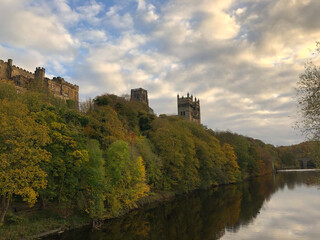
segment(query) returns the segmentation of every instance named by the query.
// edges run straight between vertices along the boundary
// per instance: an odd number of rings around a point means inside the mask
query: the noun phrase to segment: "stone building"
[[[201,123],[200,116],[200,100],[195,98],[193,101],[193,95],[189,96],[189,92],[187,95],[187,97],[182,96],[180,99],[179,94],[177,95],[178,111],[178,116],[184,117],[186,120],[198,123],[199,124]]]
[[[130,100],[132,101],[136,101],[144,103],[149,106],[148,101],[148,95],[147,90],[141,88],[137,88],[135,89],[131,89],[131,96]]]
[[[43,68],[37,67],[34,73],[28,71],[12,64],[12,59],[8,59],[7,63],[1,60],[0,61],[0,81],[5,82],[10,82],[14,84],[17,88],[26,89],[33,88],[31,87],[42,89],[49,89],[49,91],[53,93],[54,96],[67,100],[68,99],[72,100],[78,103],[79,99],[79,87],[70,83],[66,82],[63,78],[59,77],[55,77],[51,79],[45,77],[45,69]]]

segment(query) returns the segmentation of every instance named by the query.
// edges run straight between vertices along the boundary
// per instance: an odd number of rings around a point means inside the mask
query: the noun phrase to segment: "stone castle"
[[[79,86],[69,83],[60,77],[55,77],[51,79],[45,77],[45,69],[43,68],[37,67],[34,73],[28,71],[12,64],[12,59],[8,59],[7,63],[0,59],[0,82],[9,82],[14,84],[18,90],[29,89],[32,87],[34,87],[41,89],[47,88],[54,96],[67,100],[72,100],[78,104],[79,100]],[[200,101],[195,98],[193,101],[193,96],[188,93],[186,97],[181,97],[177,96],[178,110],[178,115],[190,121],[200,124]],[[131,89],[131,101],[136,101],[144,103],[149,107],[148,97],[148,93],[146,89],[140,88]]]
[[[183,95],[180,99],[179,95],[177,95],[178,111],[178,116],[184,117],[185,119],[199,124],[201,123],[200,114],[200,100],[195,98],[194,101],[192,95],[190,96],[188,92],[187,97],[183,97]]]
[[[182,96],[181,99],[178,94],[177,96],[178,110],[178,116],[182,117],[187,120],[190,121],[200,124],[201,123],[200,114],[200,100],[195,98],[193,101],[193,96],[188,93],[186,98]],[[140,88],[136,88],[138,89],[131,89],[131,96],[130,100],[132,101],[136,101],[144,103],[149,106],[148,103],[148,95],[147,90]]]
[[[12,82],[17,88],[25,89],[29,89],[33,86],[36,86],[38,88],[46,87],[55,96],[67,100],[72,100],[78,103],[79,99],[79,87],[70,83],[66,82],[63,78],[59,77],[55,77],[52,79],[45,77],[45,69],[43,68],[37,67],[34,73],[28,71],[12,64],[12,59],[8,59],[7,63],[1,60],[0,61],[0,81],[8,82]]]

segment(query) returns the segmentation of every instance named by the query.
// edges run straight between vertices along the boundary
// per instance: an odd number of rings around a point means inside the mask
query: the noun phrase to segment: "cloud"
[[[56,21],[55,17],[49,13],[47,14],[39,14],[39,9],[27,5],[27,2],[22,0],[10,1],[4,0],[1,4],[2,6],[0,10],[0,24],[1,34],[0,39],[1,43],[18,48],[24,48],[37,50],[45,54],[65,55],[65,53],[72,54],[76,49],[76,42],[64,27]]]
[[[0,12],[0,53],[4,56],[13,56],[17,63],[22,63],[24,58],[30,60],[30,64],[46,64],[47,72],[61,74],[80,85],[80,91],[82,98],[108,92],[119,94],[130,93],[130,88],[143,87],[149,91],[150,103],[158,114],[176,112],[176,94],[192,93],[201,99],[202,122],[210,128],[228,129],[277,144],[285,144],[303,140],[291,128],[296,109],[294,89],[299,73],[303,71],[303,63],[311,56],[310,51],[320,37],[318,12],[320,8],[320,3],[306,0],[300,1],[292,0],[284,1],[268,0],[264,1],[246,0],[237,1],[199,0],[177,0],[153,1],[137,0],[108,2],[88,0],[75,1],[57,0],[48,2],[19,0],[3,0]]]

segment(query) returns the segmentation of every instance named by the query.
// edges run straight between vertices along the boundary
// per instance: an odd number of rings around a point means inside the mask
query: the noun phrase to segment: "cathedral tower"
[[[197,101],[196,97],[193,101],[193,95],[189,96],[189,92],[187,95],[187,97],[182,96],[180,99],[179,94],[177,95],[178,111],[178,116],[184,117],[187,120],[198,123],[199,124],[201,123],[200,114],[200,102],[199,98]]]

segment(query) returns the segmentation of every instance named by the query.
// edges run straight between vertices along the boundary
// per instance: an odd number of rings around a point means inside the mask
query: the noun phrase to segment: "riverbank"
[[[157,207],[161,203],[169,202],[173,200],[178,196],[189,194],[185,192],[163,191],[161,192],[150,192],[148,196],[143,197],[136,203],[136,207],[123,212],[118,215],[119,216],[106,218],[105,219],[94,223],[91,219],[89,219],[87,214],[72,214],[69,216],[63,217],[55,207],[54,205],[50,206],[44,210],[40,210],[40,206],[36,206],[29,210],[25,209],[16,213],[10,212],[4,225],[0,229],[0,240],[29,239],[37,239],[49,236],[55,234],[60,234],[67,231],[73,230],[87,226],[90,226],[98,228],[104,224],[108,220],[119,218],[137,209],[147,208],[150,209]],[[230,183],[212,186],[211,189],[223,186],[232,185],[236,183]],[[252,178],[248,178],[240,182],[247,181]],[[195,191],[200,189],[196,189]]]
[[[320,175],[318,171],[304,172],[298,171],[296,172],[285,172],[261,176],[235,184],[226,185],[207,190],[197,190],[175,197],[173,201],[156,204],[156,207],[146,207],[132,211],[124,216],[106,221],[101,227],[99,231],[94,231],[89,227],[68,231],[60,235],[54,235],[44,238],[49,240],[70,239],[84,240],[91,239],[104,239],[112,240],[116,239],[127,240],[138,239],[171,240],[182,239],[186,240],[203,239],[257,239],[261,238],[261,223],[263,223],[264,236],[270,239],[300,239],[302,235],[307,239],[317,239],[318,234],[316,226],[314,231],[317,235],[309,235],[308,222],[305,217],[310,215],[310,210],[294,226],[304,225],[308,228],[297,228],[289,224],[304,213],[299,210],[301,198],[306,196],[300,192],[308,194],[313,191],[304,201],[307,207],[311,208],[314,213],[310,217],[315,217],[315,226],[318,218],[314,204],[310,204],[319,193],[318,187],[309,184],[309,179]],[[299,199],[292,205],[292,197],[294,185],[297,189],[294,200]],[[269,224],[275,221],[282,224]],[[250,234],[246,235],[249,228]],[[281,235],[276,234],[281,230]],[[264,202],[268,207],[264,208]],[[282,200],[279,203],[279,196]],[[282,196],[286,192],[286,197]],[[284,223],[287,227],[283,228]]]
[[[58,234],[68,230],[80,228],[85,226],[89,226],[93,223],[86,214],[74,214],[66,217],[62,217],[54,206],[49,206],[48,209],[40,210],[37,206],[31,209],[24,209],[15,213],[11,212],[8,213],[5,223],[0,229],[0,240],[27,239],[36,239],[53,234]],[[179,193],[175,192],[161,192],[157,193],[151,192],[148,196],[141,198],[137,203],[136,208],[124,212],[117,217],[122,216],[135,209],[142,208],[147,206],[151,208],[156,207],[161,202],[165,202],[173,200]],[[99,223],[108,220],[112,218],[108,218]],[[12,206],[13,210],[15,208],[13,204]]]

